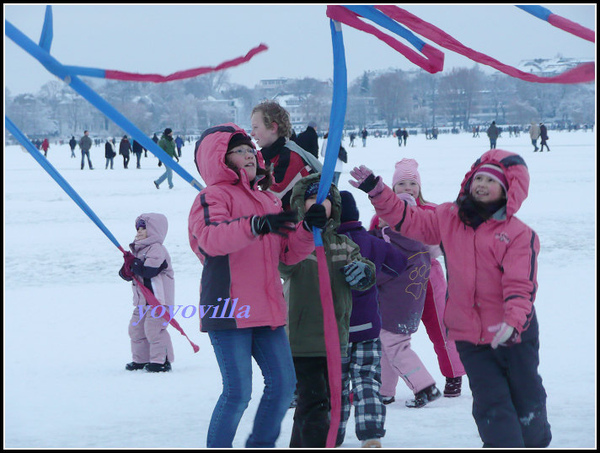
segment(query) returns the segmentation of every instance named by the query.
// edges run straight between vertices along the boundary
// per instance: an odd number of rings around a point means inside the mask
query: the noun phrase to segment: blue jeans
[[[231,448],[241,418],[250,401],[252,390],[252,356],[256,361],[264,376],[265,388],[254,421],[252,432],[246,442],[246,448],[273,448],[280,433],[281,423],[292,400],[296,384],[295,371],[288,339],[283,326],[273,329],[269,327],[208,331],[221,372],[223,383],[223,391],[218,400],[212,415],[207,436],[207,448]]]
[[[171,168],[165,166],[166,168],[165,173],[164,173],[155,181],[157,185],[160,185],[166,178],[170,189],[171,188],[173,187],[173,172]]]

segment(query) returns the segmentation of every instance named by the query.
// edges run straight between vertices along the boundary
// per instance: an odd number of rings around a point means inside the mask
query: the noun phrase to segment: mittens
[[[380,193],[383,189],[384,185],[380,177],[375,177],[372,171],[365,166],[361,165],[360,167],[355,167],[349,174],[357,180],[355,181],[349,179],[349,183],[353,186],[365,192],[370,196],[374,196]]]
[[[346,280],[350,286],[359,287],[364,287],[368,285],[371,278],[372,274],[371,270],[367,264],[361,261],[353,261],[353,262],[343,267],[342,270],[345,275]]]
[[[491,343],[491,348],[496,349],[499,345],[503,346],[507,346],[511,344],[511,339],[514,342],[513,334],[516,338],[516,329],[505,322],[503,322],[496,325],[488,327],[488,331],[496,333]]]

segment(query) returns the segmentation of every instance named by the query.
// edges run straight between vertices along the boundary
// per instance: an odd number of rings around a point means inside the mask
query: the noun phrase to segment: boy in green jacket
[[[329,393],[327,363],[323,325],[323,314],[320,295],[317,258],[314,251],[307,259],[295,265],[280,265],[279,269],[284,282],[284,287],[289,305],[289,337],[296,373],[298,394],[290,447],[325,447],[329,424],[330,397]],[[342,356],[346,354],[349,335],[349,323],[352,307],[352,290],[367,290],[375,283],[375,264],[360,255],[359,247],[345,235],[336,233],[340,223],[341,197],[336,186],[332,185],[326,199],[321,206],[326,211],[328,219],[322,227],[322,236],[327,263]],[[294,187],[290,201],[292,209],[297,210],[301,219],[316,200],[320,174],[314,174],[301,179]]]

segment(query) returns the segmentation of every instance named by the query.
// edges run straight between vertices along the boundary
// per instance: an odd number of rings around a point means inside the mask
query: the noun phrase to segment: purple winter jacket
[[[338,233],[346,235],[359,246],[361,255],[374,263],[376,268],[376,275],[385,274],[392,278],[401,274],[407,267],[407,258],[398,248],[367,232],[360,221],[349,221],[341,224],[338,228]],[[365,341],[378,338],[381,330],[381,317],[379,306],[377,285],[365,291],[352,290],[352,299],[353,303],[350,321],[349,336],[349,343]]]

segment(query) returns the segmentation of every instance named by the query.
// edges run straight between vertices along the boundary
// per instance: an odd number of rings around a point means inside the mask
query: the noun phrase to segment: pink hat
[[[479,167],[475,172],[473,178],[479,174],[483,174],[493,179],[499,183],[503,188],[506,194],[508,183],[506,177],[503,171],[499,166],[492,164],[484,164]]]
[[[407,180],[416,181],[420,188],[421,186],[421,181],[419,173],[417,169],[418,168],[418,164],[416,160],[407,158],[405,158],[400,161],[396,163],[392,183],[392,189],[399,181]]]

